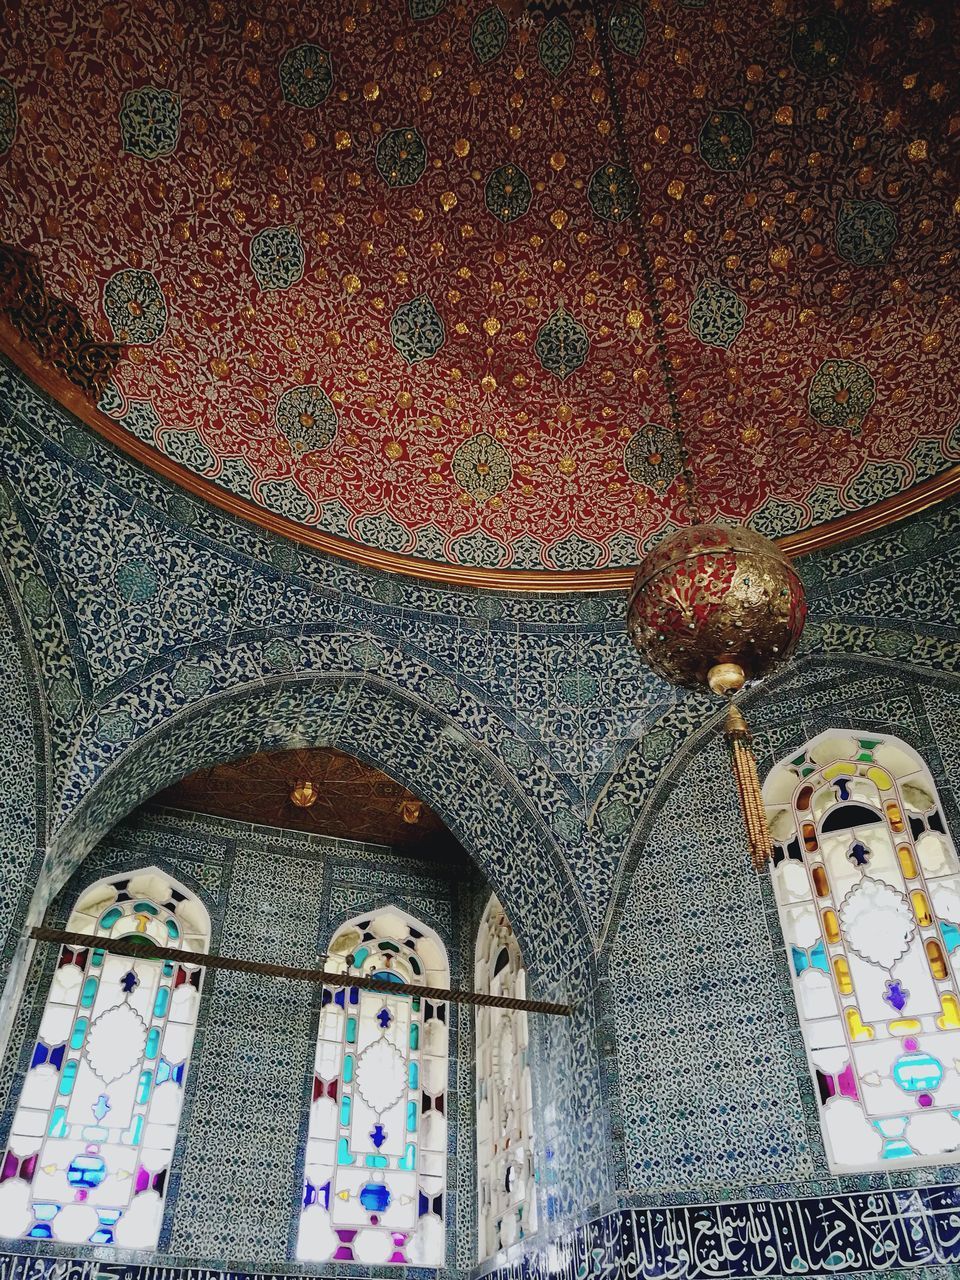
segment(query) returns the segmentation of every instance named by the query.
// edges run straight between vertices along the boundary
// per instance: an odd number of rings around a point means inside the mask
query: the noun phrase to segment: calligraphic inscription
[[[711,1205],[624,1209],[579,1226],[562,1243],[530,1241],[529,1251],[507,1264],[478,1273],[486,1280],[623,1280],[743,1280],[747,1277],[785,1277],[887,1273],[933,1267],[956,1267],[960,1262],[960,1185],[777,1200],[757,1200]],[[283,1280],[279,1275],[207,1269],[199,1261],[192,1266],[133,1265],[8,1252],[0,1255],[0,1280]],[[313,1273],[314,1280],[330,1280],[322,1271]]]

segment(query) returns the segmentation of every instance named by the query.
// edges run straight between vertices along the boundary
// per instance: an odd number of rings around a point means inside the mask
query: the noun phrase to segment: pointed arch
[[[603,1106],[593,1007],[595,974],[588,944],[572,953],[568,940],[589,937],[572,876],[544,817],[483,741],[460,728],[442,708],[372,672],[290,673],[260,679],[189,704],[134,738],[78,802],[50,845],[40,887],[47,901],[65,881],[91,846],[127,812],[173,781],[198,768],[260,751],[297,746],[330,746],[353,754],[421,797],[442,820],[498,894],[517,932],[530,979],[539,997],[571,1002],[577,1011],[564,1027],[533,1028],[535,1036],[552,1037],[549,1058],[555,1077],[550,1110],[542,1119],[544,1161],[552,1161],[553,1199],[588,1208],[609,1188],[606,1137],[594,1123]]]
[[[764,799],[776,850],[771,871],[799,1017],[817,1095],[827,1158],[834,1174],[955,1162],[960,1144],[960,865],[930,770],[912,746],[891,735],[853,729],[826,729],[778,763],[764,783]]]
[[[87,886],[75,903],[67,924],[68,931],[142,942],[143,955],[130,959],[92,947],[61,947],[0,1169],[0,1217],[5,1235],[53,1242],[151,1249],[157,1245],[198,1008],[201,974],[199,967],[150,957],[153,945],[199,953],[209,949],[210,919],[201,900],[163,870],[149,867],[104,877]]]
[[[304,1174],[303,1199],[296,1252],[298,1260],[441,1265],[445,1258],[445,1212],[447,1149],[448,1005],[426,996],[390,995],[353,988],[325,988],[322,993]],[[328,945],[327,967],[335,971],[429,988],[450,986],[448,951],[436,931],[392,902],[351,918],[337,927]]]

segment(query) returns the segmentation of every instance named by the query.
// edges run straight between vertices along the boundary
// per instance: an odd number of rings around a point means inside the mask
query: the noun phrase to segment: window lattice
[[[318,1035],[297,1256],[303,1260],[442,1265],[445,1251],[445,1193],[447,1138],[448,1010],[446,1003],[406,994],[387,995],[350,988],[324,988]],[[329,947],[328,969],[429,987],[449,987],[449,968],[445,948],[433,931],[393,906],[350,921],[338,930]]]
[[[895,738],[832,729],[771,770],[763,791],[775,847],[772,873],[807,1053],[820,1100],[822,1126],[831,1169],[836,1173],[956,1160],[960,1143],[960,869],[930,772],[913,750]]]
[[[100,880],[81,896],[67,924],[70,931],[143,941],[144,958],[119,957],[95,948],[61,948],[0,1171],[0,1230],[9,1237],[138,1248],[156,1247],[198,1008],[201,974],[197,967],[147,958],[150,945],[205,952],[209,944],[209,921],[202,903],[160,871],[147,870]]]

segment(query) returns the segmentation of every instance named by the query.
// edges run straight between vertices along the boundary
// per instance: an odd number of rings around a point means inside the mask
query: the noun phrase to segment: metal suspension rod
[[[423,997],[441,1001],[507,1009],[569,1017],[574,1008],[568,1004],[513,998],[460,990],[438,988],[391,982],[316,969],[300,968],[211,954],[191,952],[144,943],[144,935],[129,935],[125,938],[106,938],[36,925],[29,935],[38,941],[99,950],[124,957],[166,960],[182,964],[250,973],[339,987],[353,987],[385,994]]]

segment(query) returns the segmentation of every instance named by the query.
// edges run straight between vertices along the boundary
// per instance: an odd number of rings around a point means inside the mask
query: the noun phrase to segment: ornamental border
[[[56,370],[44,364],[5,316],[0,316],[0,349],[27,377],[68,411],[124,453],[171,482],[233,516],[315,550],[364,567],[438,583],[516,592],[565,593],[629,588],[634,576],[634,569],[514,571],[473,568],[424,560],[411,555],[379,550],[298,523],[228,491],[197,474],[133,436],[92,405],[82,391]],[[786,553],[795,558],[856,538],[918,513],[960,492],[960,463],[938,475],[868,507],[826,523],[776,540]]]

